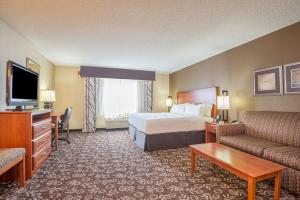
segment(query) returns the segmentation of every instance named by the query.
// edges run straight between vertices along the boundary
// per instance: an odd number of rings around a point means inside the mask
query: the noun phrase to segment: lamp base
[[[227,122],[228,120],[228,110],[223,110],[222,113],[222,120]]]
[[[53,103],[51,102],[44,102],[44,109],[49,109],[53,110]]]

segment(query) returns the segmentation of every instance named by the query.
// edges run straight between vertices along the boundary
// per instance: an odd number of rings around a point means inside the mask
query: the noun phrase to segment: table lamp
[[[56,98],[55,91],[51,90],[42,90],[41,92],[40,101],[44,102],[44,108],[47,109],[51,109],[52,111],[53,107],[53,102],[57,101],[56,100]]]
[[[230,107],[230,105],[229,96],[221,95],[223,96],[218,96],[217,99],[217,109],[222,110],[222,120],[224,121],[228,121],[228,111]],[[226,117],[225,114],[225,110],[226,112]]]

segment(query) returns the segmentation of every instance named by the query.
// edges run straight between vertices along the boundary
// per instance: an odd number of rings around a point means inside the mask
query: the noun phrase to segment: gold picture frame
[[[39,74],[40,74],[40,65],[36,62],[31,59],[32,58],[26,57],[26,67],[35,72]]]

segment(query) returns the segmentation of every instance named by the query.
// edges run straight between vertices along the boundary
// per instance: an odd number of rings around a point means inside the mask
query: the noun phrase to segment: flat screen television
[[[21,109],[25,107],[26,105],[30,105],[34,106],[38,105],[38,86],[39,74],[29,69],[14,62],[10,61],[8,61],[7,66],[7,105],[10,106],[17,106],[17,109]]]

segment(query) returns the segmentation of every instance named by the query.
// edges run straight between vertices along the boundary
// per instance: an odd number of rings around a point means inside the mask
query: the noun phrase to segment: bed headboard
[[[189,91],[179,92],[177,94],[177,103],[181,104],[182,103],[192,103],[197,104],[202,103],[213,104],[212,113],[211,112],[211,117],[215,118],[217,114],[217,96],[218,96],[220,92],[219,87],[214,87],[210,88],[207,88],[197,89]]]

